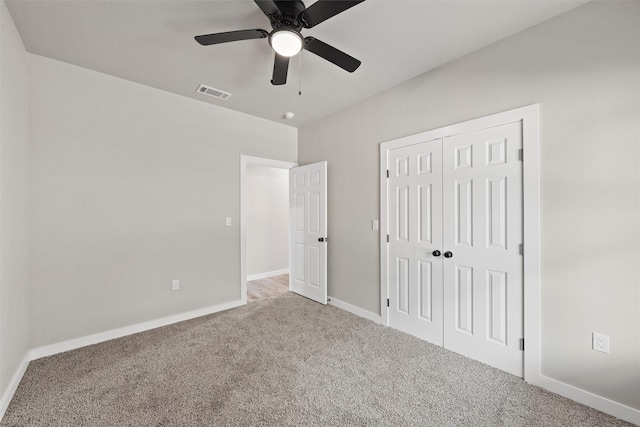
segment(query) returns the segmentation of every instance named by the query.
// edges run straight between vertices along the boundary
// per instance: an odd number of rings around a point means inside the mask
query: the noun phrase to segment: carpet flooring
[[[334,307],[317,304],[294,294],[288,293],[278,297],[257,301],[242,307],[33,361],[30,365],[0,425],[5,426],[394,426],[625,426],[630,424],[531,385],[518,378],[392,329],[381,326]]]

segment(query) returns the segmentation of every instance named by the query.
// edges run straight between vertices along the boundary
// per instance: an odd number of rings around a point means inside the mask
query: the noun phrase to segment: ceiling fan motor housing
[[[268,16],[270,20],[273,30],[277,30],[284,27],[292,28],[299,33],[302,28],[303,28],[304,24],[299,18],[306,8],[302,1],[274,1],[280,12]]]

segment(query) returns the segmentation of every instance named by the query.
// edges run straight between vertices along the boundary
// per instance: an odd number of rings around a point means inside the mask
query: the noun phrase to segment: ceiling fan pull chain
[[[302,90],[301,89],[302,85],[302,81],[301,64],[302,52],[300,52],[298,56],[299,58],[299,96],[303,95],[302,94]]]

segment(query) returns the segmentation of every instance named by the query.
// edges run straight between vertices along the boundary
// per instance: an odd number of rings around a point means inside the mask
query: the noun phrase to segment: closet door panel
[[[520,121],[443,139],[443,252],[452,254],[444,260],[444,347],[519,376],[523,377],[523,353],[520,349],[520,339],[523,335],[523,259],[519,249],[522,242],[522,163],[518,153],[522,146],[522,129]]]

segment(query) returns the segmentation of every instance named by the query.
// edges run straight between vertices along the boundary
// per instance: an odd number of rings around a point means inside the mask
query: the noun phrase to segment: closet
[[[416,135],[408,137],[386,152],[387,171],[386,194],[387,245],[386,250],[387,313],[390,326],[516,375],[523,377],[523,181],[522,156],[523,132],[521,120],[491,127],[429,140],[422,140]]]

